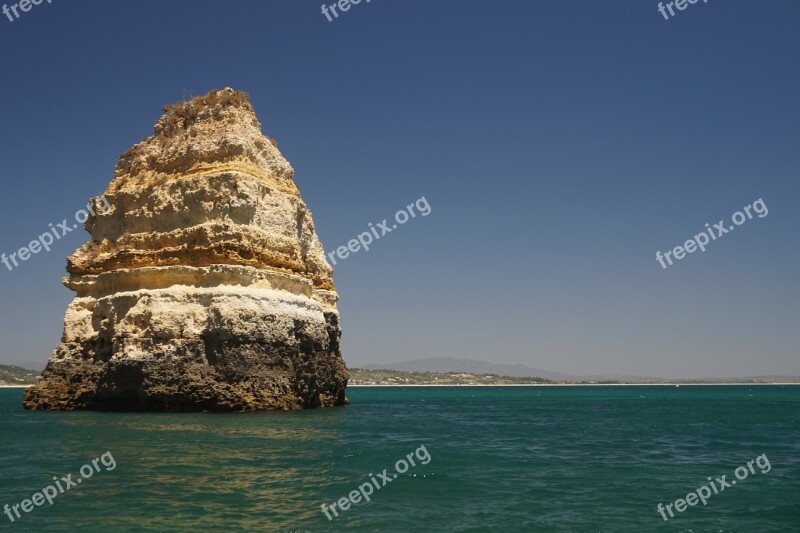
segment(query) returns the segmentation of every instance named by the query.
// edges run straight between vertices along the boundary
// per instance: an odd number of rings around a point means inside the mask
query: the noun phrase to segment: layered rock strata
[[[25,392],[25,408],[166,411],[240,411],[311,408],[344,404],[348,374],[340,352],[338,297],[312,218],[293,180],[293,169],[270,139],[265,137],[246,94],[226,89],[165,108],[153,134],[120,157],[114,178],[104,194],[105,210],[99,204],[84,226],[92,238],[68,258],[66,286],[77,293],[66,312],[64,333],[38,384]]]

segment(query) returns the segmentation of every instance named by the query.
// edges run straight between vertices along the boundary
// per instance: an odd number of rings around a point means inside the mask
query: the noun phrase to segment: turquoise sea
[[[99,462],[90,477],[47,502],[11,522],[6,514],[0,515],[0,530],[41,532],[210,531],[657,531],[800,531],[800,386],[601,386],[595,387],[498,387],[350,388],[348,407],[309,411],[250,414],[172,414],[27,412],[21,409],[22,389],[0,389],[0,505],[15,505],[62,477],[81,478],[80,467],[108,452],[113,461]],[[747,477],[665,522],[655,506],[671,503],[722,475],[736,481],[735,469],[763,455],[769,460],[768,473],[756,463]],[[370,483],[379,485],[366,503],[361,495],[329,522],[321,508]],[[394,479],[396,461],[410,457],[416,463]],[[385,468],[390,482],[379,480]]]

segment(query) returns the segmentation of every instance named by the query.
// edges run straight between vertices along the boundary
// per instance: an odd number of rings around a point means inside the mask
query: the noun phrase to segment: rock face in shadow
[[[164,109],[152,135],[121,156],[113,179],[104,195],[93,200],[93,212],[84,226],[92,238],[68,258],[66,286],[77,293],[66,312],[64,333],[39,382],[24,393],[26,409],[78,409],[154,411],[242,411],[313,408],[345,404],[348,373],[340,352],[338,297],[312,218],[293,180],[293,169],[270,139],[265,137],[246,94],[226,88]]]

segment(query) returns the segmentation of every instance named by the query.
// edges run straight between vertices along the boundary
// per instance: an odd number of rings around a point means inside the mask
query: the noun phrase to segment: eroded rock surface
[[[66,312],[64,334],[38,384],[26,391],[23,404],[30,409],[154,410],[163,411],[237,411],[310,408],[344,404],[348,374],[338,346],[341,333],[331,270],[315,231],[312,218],[293,180],[293,169],[270,139],[265,137],[246,94],[226,89],[165,108],[153,134],[120,157],[114,178],[85,226],[92,239],[68,258],[66,286],[77,293]]]

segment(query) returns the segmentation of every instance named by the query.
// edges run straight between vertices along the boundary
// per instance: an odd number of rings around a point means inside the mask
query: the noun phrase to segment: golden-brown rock
[[[66,311],[64,334],[39,383],[25,392],[24,406],[33,409],[191,410],[258,410],[318,407],[344,404],[348,375],[339,348],[340,328],[332,270],[327,263],[311,217],[293,181],[293,168],[263,134],[246,94],[226,89],[165,108],[153,134],[120,157],[115,176],[104,195],[105,210],[96,199],[94,213],[84,225],[92,238],[69,258],[66,285],[78,294]]]

